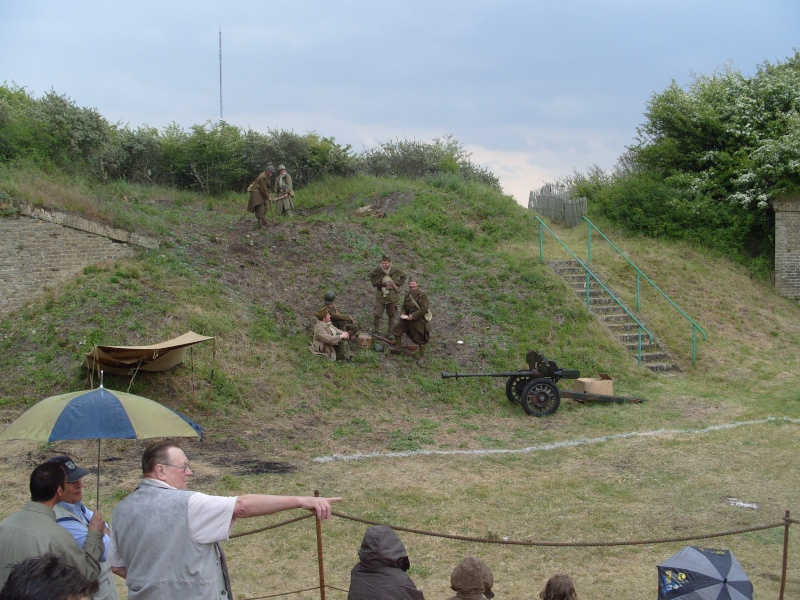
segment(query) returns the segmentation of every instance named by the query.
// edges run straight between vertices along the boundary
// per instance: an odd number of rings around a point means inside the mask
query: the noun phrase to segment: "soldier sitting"
[[[337,328],[331,323],[331,318],[327,307],[322,307],[315,315],[319,321],[314,328],[314,334],[310,349],[313,354],[327,357],[330,361],[343,360],[347,362],[352,362],[352,354],[351,354],[348,340],[350,336],[348,333]]]
[[[348,333],[350,340],[357,340],[360,329],[359,326],[355,324],[354,317],[348,314],[340,313],[334,303],[336,296],[333,291],[328,291],[324,297],[325,306],[328,310],[331,318],[331,322],[335,327]]]

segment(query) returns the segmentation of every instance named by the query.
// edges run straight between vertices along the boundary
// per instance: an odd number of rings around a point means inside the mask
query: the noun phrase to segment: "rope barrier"
[[[242,600],[263,600],[265,599],[301,593],[320,589],[319,585],[315,587],[269,595],[265,596],[243,598]],[[330,589],[344,593],[349,593],[349,590],[344,589],[329,585],[325,585],[325,589]]]
[[[332,511],[331,515],[342,519],[369,525],[385,525],[395,530],[422,535],[462,541],[503,545],[549,547],[602,547],[647,545],[710,539],[742,534],[781,527],[787,528],[789,524],[800,524],[798,520],[789,518],[789,511],[781,522],[714,533],[666,538],[657,538],[641,540],[590,542],[555,542],[500,539],[493,537],[486,538],[453,534],[446,534],[414,528],[393,525]],[[349,591],[337,587],[325,584],[325,585],[255,597],[244,598],[243,600],[263,600],[297,594],[316,590],[329,589],[347,593]],[[294,518],[271,525],[231,535],[231,539],[259,533],[287,525],[316,516],[312,513]]]
[[[299,517],[268,526],[263,527],[248,531],[230,535],[229,539],[241,537],[277,528],[316,516],[313,514],[308,514]]]
[[[372,525],[386,525],[395,530],[435,537],[465,541],[505,545],[555,547],[599,547],[645,545],[716,538],[785,526],[785,521],[777,523],[716,533],[672,538],[659,538],[635,541],[579,542],[548,542],[498,539],[494,538],[483,538],[451,534],[444,534],[423,530],[392,525],[351,516],[336,512],[330,513],[340,518]]]

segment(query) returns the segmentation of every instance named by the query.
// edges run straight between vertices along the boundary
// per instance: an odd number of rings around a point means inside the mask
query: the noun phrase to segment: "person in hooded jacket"
[[[487,563],[480,558],[470,557],[465,557],[454,569],[451,574],[451,590],[458,592],[448,600],[481,600],[486,599],[491,600],[495,595],[492,591],[494,582],[492,573]]]
[[[404,544],[392,528],[382,525],[369,527],[365,534],[359,552],[359,562],[352,568],[348,600],[424,600],[423,592],[418,589],[406,572],[410,564]]]

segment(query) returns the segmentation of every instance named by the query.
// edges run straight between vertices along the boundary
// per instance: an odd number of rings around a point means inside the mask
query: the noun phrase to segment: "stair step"
[[[588,307],[590,311],[633,356],[638,362],[640,327],[617,301],[611,297],[603,286],[590,276],[588,286]],[[546,264],[573,290],[577,297],[585,302],[587,297],[587,279],[586,270],[574,261],[551,261]],[[650,342],[648,336],[641,332],[642,343],[641,350],[642,365],[652,371],[663,372],[679,370],[678,366],[671,362],[671,355],[662,349],[658,342]]]

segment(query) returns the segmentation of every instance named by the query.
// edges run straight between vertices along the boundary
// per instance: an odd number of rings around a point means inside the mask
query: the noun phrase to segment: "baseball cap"
[[[68,456],[59,456],[52,458],[50,462],[54,462],[62,464],[66,472],[67,480],[68,483],[73,483],[77,481],[90,473],[90,470],[77,466],[75,462]]]

